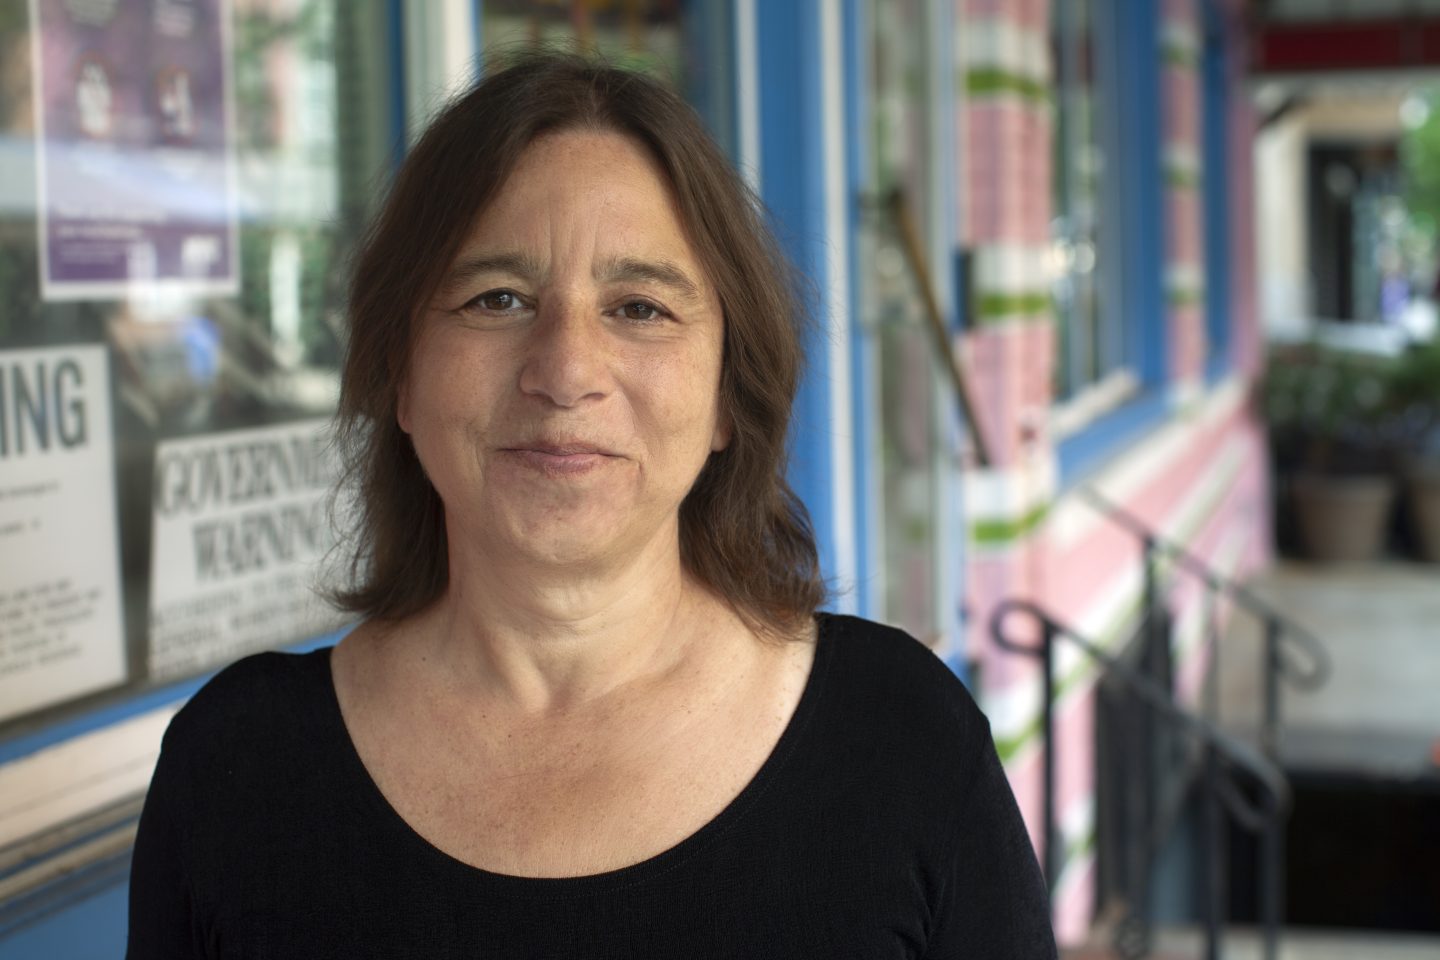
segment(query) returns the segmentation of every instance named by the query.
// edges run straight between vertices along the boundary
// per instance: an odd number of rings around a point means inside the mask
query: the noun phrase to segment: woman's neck
[[[459,694],[530,714],[561,713],[609,698],[630,688],[699,670],[735,655],[733,640],[749,633],[725,604],[683,572],[676,548],[651,550],[624,565],[608,569],[548,569],[542,564],[478,562],[479,558],[453,554],[449,590],[416,623],[424,649]]]

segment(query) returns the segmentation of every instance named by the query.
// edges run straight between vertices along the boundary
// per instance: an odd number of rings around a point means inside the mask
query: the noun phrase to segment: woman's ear
[[[407,434],[412,433],[408,407],[408,381],[401,383],[397,391],[396,420],[401,429]]]
[[[731,420],[727,413],[721,412],[717,417],[716,425],[712,435],[712,452],[718,452],[726,448],[731,442],[733,430]]]

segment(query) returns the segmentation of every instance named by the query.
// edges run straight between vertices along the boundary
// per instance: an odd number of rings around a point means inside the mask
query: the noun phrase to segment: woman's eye
[[[652,304],[642,301],[633,301],[625,304],[621,307],[621,314],[625,319],[635,321],[650,321],[658,319],[661,315],[661,311]]]
[[[487,311],[502,312],[512,310],[520,306],[520,301],[517,295],[512,292],[504,290],[497,290],[483,293],[469,301],[468,306],[474,306]]]

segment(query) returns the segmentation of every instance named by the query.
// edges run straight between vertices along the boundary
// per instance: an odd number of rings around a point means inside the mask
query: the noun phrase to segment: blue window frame
[[[1203,148],[1205,232],[1204,239],[1207,341],[1208,345],[1207,374],[1212,380],[1230,369],[1231,316],[1230,237],[1231,233],[1228,134],[1230,99],[1224,11],[1216,0],[1205,0],[1203,4],[1204,43],[1202,65],[1203,115]]]
[[[799,391],[792,420],[790,483],[811,514],[824,577],[836,588],[834,606],[849,613],[858,610],[856,584],[864,577],[856,491],[864,489],[852,435],[854,345],[850,325],[850,220],[852,213],[846,170],[847,145],[846,94],[846,24],[859,15],[856,3],[829,4],[814,0],[755,5],[757,84],[759,96],[759,177],[761,197],[773,217],[781,245],[818,294],[811,306],[816,315],[807,347],[807,370]]]
[[[1113,86],[1107,91],[1110,107],[1102,118],[1104,143],[1111,145],[1113,160],[1107,155],[1103,222],[1116,225],[1107,242],[1102,265],[1105,302],[1123,342],[1123,361],[1134,379],[1122,401],[1059,440],[1057,449],[1062,487],[1076,482],[1164,418],[1168,414],[1166,304],[1164,292],[1165,258],[1165,198],[1162,162],[1161,89],[1158,12],[1154,3],[1125,4],[1115,0],[1097,0],[1094,7],[1096,36],[1113,45]]]

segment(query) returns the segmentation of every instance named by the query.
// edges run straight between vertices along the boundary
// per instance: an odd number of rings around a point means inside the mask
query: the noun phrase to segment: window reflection
[[[0,5],[0,360],[40,358],[22,369],[42,370],[49,347],[100,359],[94,368],[107,385],[88,415],[105,437],[113,469],[85,465],[114,496],[116,530],[93,529],[81,543],[40,542],[79,571],[83,554],[119,558],[120,621],[75,625],[123,652],[125,683],[109,695],[211,669],[247,652],[312,637],[335,623],[309,592],[328,535],[316,525],[334,466],[324,438],[337,393],[347,256],[384,188],[391,156],[389,29],[385,0],[204,0],[190,4],[132,2],[81,7],[37,0],[38,26],[23,3]],[[198,195],[236,240],[225,292],[145,280],[160,275],[137,243],[120,284],[48,297],[41,282],[42,250],[42,185],[54,150],[64,149],[65,103],[74,103],[76,129],[119,174],[100,183],[121,200],[134,172],[215,163],[231,169],[234,203],[228,207],[209,192]],[[117,65],[103,76],[78,72],[71,100],[41,98],[47,114],[36,116],[36,83],[49,55],[81,41],[101,52],[92,61]],[[229,15],[216,46],[188,47],[178,38],[222,12]],[[77,686],[58,684],[34,706],[55,711],[75,705]],[[228,62],[228,97],[204,86],[199,65]],[[34,509],[37,522],[57,521],[79,507],[60,495]],[[183,472],[197,493],[180,508],[159,494]],[[119,142],[120,126],[138,117],[154,119],[153,136]],[[182,242],[179,276],[216,250]],[[212,130],[223,129],[223,148],[186,153],[187,145]],[[22,589],[30,571],[5,566],[0,593]],[[42,688],[59,674],[36,668],[31,685]],[[148,83],[125,85],[137,62]],[[56,90],[70,73],[43,74]]]
[[[606,58],[620,66],[641,70],[670,83],[696,108],[721,146],[734,156],[735,126],[731,65],[732,4],[718,0],[484,0],[482,34],[486,48],[493,54],[535,45],[572,49]]]
[[[1103,102],[1097,70],[1099,45],[1094,26],[1094,12],[1091,0],[1057,0],[1052,5],[1052,54],[1057,77],[1055,114],[1053,203],[1056,215],[1051,225],[1052,247],[1050,266],[1061,357],[1055,369],[1057,398],[1064,400],[1100,380],[1120,363],[1116,332],[1102,313],[1100,272],[1104,159],[1101,132]]]
[[[860,240],[862,322],[875,336],[876,375],[880,410],[876,443],[880,456],[880,493],[875,504],[885,582],[882,618],[932,642],[943,632],[937,613],[940,590],[938,527],[940,488],[938,472],[943,461],[942,425],[936,416],[937,364],[916,277],[905,257],[894,219],[876,209],[868,219]],[[903,189],[909,209],[928,219],[945,214],[928,190],[932,109],[924,79],[928,45],[923,4],[911,0],[874,0],[868,19],[875,26],[871,52],[871,197],[882,198]]]

